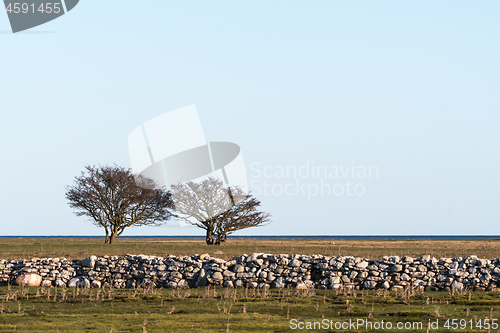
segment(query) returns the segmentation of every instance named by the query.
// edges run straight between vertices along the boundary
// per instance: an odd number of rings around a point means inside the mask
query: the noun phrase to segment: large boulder
[[[68,287],[74,288],[79,287],[89,287],[91,286],[90,281],[83,277],[75,277],[68,282]]]
[[[81,265],[84,267],[87,267],[94,268],[97,257],[93,255],[89,257],[84,259],[81,261]]]
[[[42,278],[40,275],[31,273],[29,274],[20,275],[15,281],[17,285],[22,286],[40,286],[41,282],[42,282]]]

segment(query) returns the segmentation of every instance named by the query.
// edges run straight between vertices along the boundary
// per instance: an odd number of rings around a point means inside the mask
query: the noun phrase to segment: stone
[[[50,280],[44,280],[41,282],[41,286],[44,287],[51,287],[52,285],[52,281]]]
[[[403,270],[403,266],[398,264],[391,266],[391,271],[394,272],[399,272]]]
[[[83,267],[87,267],[94,268],[97,257],[93,255],[89,257],[82,260],[81,264]]]
[[[189,284],[187,280],[183,279],[181,279],[181,280],[177,282],[177,287],[180,288],[189,288]]]
[[[350,279],[346,276],[344,274],[341,278],[342,282],[347,284],[350,283]]]
[[[245,267],[242,265],[235,265],[233,269],[233,272],[236,273],[241,273],[245,272]]]
[[[368,281],[368,280],[364,282],[363,285],[365,289],[372,289],[376,287],[377,283],[378,282],[372,281]]]
[[[340,284],[341,282],[341,281],[340,277],[336,276],[332,276],[334,277],[331,277],[331,284]]]
[[[68,287],[72,288],[79,287],[90,287],[90,283],[86,278],[82,277],[75,277],[68,282]]]
[[[200,258],[201,262],[202,261],[209,259],[210,257],[208,253],[203,253],[205,254],[201,254],[199,258]]]
[[[424,262],[427,262],[431,261],[431,256],[429,255],[425,255],[421,256],[418,260],[418,261],[426,263]]]
[[[259,259],[257,258],[263,254],[264,253],[254,253],[250,255],[246,258],[246,262],[251,262],[257,259]]]
[[[462,291],[464,288],[463,283],[456,281],[454,281],[451,285],[451,289],[459,291]]]
[[[237,278],[241,278],[250,279],[255,277],[255,273],[249,272],[245,272],[247,273],[237,273],[236,276]]]
[[[60,287],[58,288],[66,287],[66,283],[60,279],[57,279],[55,282],[55,287]]]
[[[420,287],[425,286],[425,282],[422,280],[418,279],[414,281],[413,282],[413,286],[416,287]]]
[[[37,274],[29,273],[31,274],[25,274],[18,277],[15,281],[17,285],[22,286],[40,286],[43,277]]]
[[[362,262],[359,262],[354,266],[361,269],[364,269],[368,267],[369,263],[365,261],[360,261]]]
[[[224,281],[223,286],[224,287],[228,288],[232,288],[234,287],[233,282],[228,280],[229,281]]]
[[[485,259],[480,259],[478,260],[474,263],[476,266],[483,267],[487,265],[487,260]]]
[[[63,270],[61,273],[61,278],[64,280],[68,280],[73,276],[73,272],[72,272],[68,270]]]
[[[167,281],[166,287],[169,288],[177,288],[178,284],[177,282],[173,281],[169,281],[168,283]]]
[[[303,282],[307,287],[309,289],[313,289],[315,285],[314,286],[314,282],[310,280],[307,280]]]
[[[207,282],[207,280],[206,273],[204,269],[201,269],[197,280],[195,283],[196,288],[197,287],[202,286],[206,286]]]
[[[411,278],[408,274],[404,273],[402,274],[401,275],[401,280],[404,281],[411,281]]]
[[[233,272],[226,270],[224,271],[222,272],[224,273],[222,273],[224,277],[234,277],[236,274]]]
[[[284,288],[286,285],[284,279],[282,277],[278,277],[273,283],[273,286],[276,288]]]
[[[405,263],[409,263],[410,264],[414,262],[414,259],[412,257],[406,256],[403,258],[403,260]]]
[[[148,285],[182,288],[210,285],[242,286],[263,288],[270,285],[279,288],[287,287],[333,289],[341,288],[354,289],[372,288],[393,289],[397,287],[438,290],[463,290],[467,288],[478,290],[489,290],[498,286],[500,279],[500,259],[479,259],[475,256],[437,259],[426,255],[416,259],[408,257],[385,257],[379,260],[368,260],[363,258],[346,256],[330,257],[319,255],[276,255],[256,253],[248,256],[235,257],[228,261],[210,257],[209,254],[178,257],[168,255],[161,257],[143,255],[107,256],[99,257],[91,256],[82,260],[69,261],[63,258],[46,258],[30,260],[0,260],[0,284],[5,285],[14,278],[20,279],[30,274],[40,277],[40,286],[100,287],[131,288]]]
[[[446,281],[448,277],[445,275],[441,274],[437,276],[437,281],[441,282]]]
[[[289,264],[289,260],[286,258],[281,258],[279,262],[278,261],[278,265],[283,266],[287,266]]]
[[[90,281],[88,279],[84,278],[83,278],[80,283],[80,287],[85,288],[87,288],[91,286]]]

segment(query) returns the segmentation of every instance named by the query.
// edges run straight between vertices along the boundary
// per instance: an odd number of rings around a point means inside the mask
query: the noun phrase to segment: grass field
[[[178,256],[208,253],[212,256],[226,259],[243,254],[259,253],[318,254],[331,256],[344,255],[358,256],[373,259],[377,259],[387,255],[409,256],[416,257],[427,254],[437,258],[476,255],[481,258],[495,258],[500,257],[500,239],[459,240],[353,240],[297,239],[229,239],[227,244],[219,246],[207,246],[203,240],[199,239],[122,239],[118,238],[114,244],[105,245],[102,238],[82,239],[48,239],[0,239],[0,259],[21,259],[37,257],[65,257],[69,259],[80,259],[93,255],[111,255],[140,254],[163,256],[170,254]]]
[[[292,332],[291,320],[304,323],[325,320],[329,323],[364,320],[379,324],[383,321],[396,327],[398,321],[412,326],[406,332],[425,332],[428,320],[434,323],[438,320],[439,328],[431,332],[449,332],[453,330],[445,327],[447,320],[458,319],[469,329],[455,330],[456,332],[471,331],[479,332],[479,325],[484,325],[486,319],[500,318],[500,304],[499,293],[464,292],[460,293],[403,291],[397,292],[369,291],[299,290],[286,289],[282,290],[201,288],[180,290],[148,289],[127,290],[119,289],[64,289],[28,287],[1,287],[0,292],[0,331],[5,332],[215,332]],[[322,331],[339,332],[389,332],[393,330],[367,329],[364,325],[355,329],[330,329]],[[499,330],[484,330],[484,326],[482,332]]]
[[[358,328],[313,330],[327,332],[393,332],[398,322],[419,325],[403,331],[414,332],[500,332],[500,329],[484,329],[485,319],[500,319],[500,292],[470,292],[456,293],[444,292],[388,291],[282,290],[201,288],[195,289],[85,289],[21,287],[0,287],[0,332],[295,332],[293,323],[321,322],[325,319],[329,325],[360,320],[370,321],[374,325],[384,323],[393,325],[393,329],[368,329],[364,326]],[[474,255],[483,258],[500,257],[500,241],[495,239],[482,240],[368,240],[274,239],[230,239],[227,244],[218,247],[205,245],[202,240],[158,239],[117,239],[116,244],[104,245],[102,239],[0,239],[0,259],[15,259],[41,257],[65,257],[69,259],[80,259],[92,255],[144,254],[162,256],[173,254],[177,256],[206,253],[225,259],[245,253],[287,253],[361,256],[374,259],[387,255],[408,255],[416,257],[427,253],[438,258]],[[426,322],[438,323],[439,329],[426,330]],[[445,327],[447,320],[449,325],[456,323],[458,328]],[[460,324],[465,324],[467,329],[461,329]],[[448,320],[463,320],[454,322]]]

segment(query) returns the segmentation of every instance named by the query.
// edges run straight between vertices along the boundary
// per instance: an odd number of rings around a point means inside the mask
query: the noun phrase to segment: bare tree
[[[75,185],[67,187],[66,197],[69,201],[70,207],[74,209],[77,216],[87,216],[97,226],[104,227],[106,234],[105,243],[111,244],[116,237],[121,235],[127,227],[146,225],[159,225],[168,220],[172,217],[173,203],[170,192],[163,189],[155,189],[154,181],[139,175],[134,175],[130,169],[117,166],[107,166],[103,167],[87,166],[79,177],[75,177]]]
[[[242,200],[220,215],[217,220],[216,225],[215,233],[217,237],[215,240],[215,244],[220,245],[221,243],[226,241],[228,235],[236,231],[252,227],[262,226],[270,221],[270,214],[262,212],[257,209],[260,205],[260,201],[248,194],[242,198]]]
[[[262,226],[270,221],[270,214],[258,211],[257,208],[261,205],[259,201],[249,194],[245,194],[239,186],[225,187],[223,182],[214,176],[211,176],[199,183],[194,183],[192,181],[171,186],[172,195],[177,213],[177,217],[190,224],[206,230],[206,242],[209,246],[214,244],[219,245],[226,240],[228,235],[240,230],[252,227]]]

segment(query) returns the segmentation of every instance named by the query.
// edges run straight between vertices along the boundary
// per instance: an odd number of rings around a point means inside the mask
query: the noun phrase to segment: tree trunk
[[[226,233],[222,232],[221,232],[217,234],[217,238],[215,239],[215,243],[216,245],[220,245],[224,242],[226,241],[227,235]]]
[[[207,229],[206,236],[206,244],[209,245],[214,245],[214,238],[213,231],[209,229]]]
[[[114,234],[113,232],[109,238],[109,244],[112,244],[116,236],[115,232]]]
[[[105,244],[108,244],[109,242],[109,232],[107,228],[105,230],[106,234],[105,239]]]

